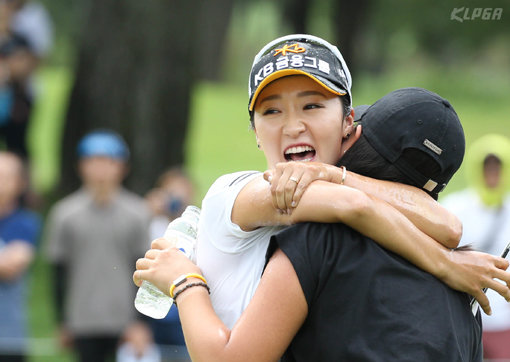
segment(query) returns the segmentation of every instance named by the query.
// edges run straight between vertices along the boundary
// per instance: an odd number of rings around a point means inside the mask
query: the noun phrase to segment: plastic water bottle
[[[171,245],[179,249],[192,261],[196,262],[195,254],[198,223],[200,215],[200,208],[193,206],[188,206],[181,216],[170,222],[163,236],[166,239],[171,242]],[[168,296],[151,283],[147,281],[143,281],[137,293],[134,303],[136,309],[141,313],[155,319],[162,319],[167,315],[173,303],[173,299]]]

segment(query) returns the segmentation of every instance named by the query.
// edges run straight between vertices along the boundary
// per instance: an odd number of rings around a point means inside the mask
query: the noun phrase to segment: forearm
[[[21,276],[26,271],[33,259],[34,254],[32,246],[23,241],[14,241],[1,249],[0,254],[0,280],[12,281]]]
[[[437,242],[429,236],[422,232],[408,219],[398,211],[385,202],[371,196],[368,197],[372,200],[366,204],[368,206],[364,212],[367,216],[362,216],[355,220],[351,220],[352,227],[368,236],[385,248],[403,257],[421,269],[433,275],[442,280],[446,277],[447,265],[448,261],[447,255],[450,250]]]
[[[0,281],[9,281],[13,279],[16,274],[15,273],[15,272],[11,266],[8,259],[3,255],[0,252]]]
[[[462,225],[460,221],[456,216],[449,212],[427,194],[421,190],[410,186],[397,183],[368,178],[354,173],[348,172],[345,182],[346,185],[353,187],[387,202],[398,210],[422,231],[448,248],[454,248],[458,246],[462,233]]]
[[[179,315],[188,350],[193,361],[229,361],[227,348],[231,334],[229,330],[216,315],[213,308],[206,290],[200,287],[194,287],[181,294],[177,300]]]
[[[275,361],[281,356],[304,320],[307,306],[299,281],[289,260],[277,251],[270,260],[256,291],[248,306],[231,331],[223,323],[216,315],[206,288],[198,285],[187,287],[187,283],[201,282],[200,279],[187,281],[172,291],[177,304],[181,323],[188,348],[193,360],[216,361]],[[169,285],[181,275],[190,273],[201,274],[200,269],[181,252],[175,248],[159,249],[164,246],[157,239],[153,243],[153,248],[146,253],[145,257],[138,260],[136,264],[137,269],[133,275],[133,280],[138,287],[145,279],[169,295],[170,290]]]
[[[253,230],[263,226],[278,225],[287,225],[291,223],[290,216],[279,212],[273,205],[271,195],[270,184],[261,177],[253,180],[242,189],[235,201],[232,212],[232,222],[240,226],[245,231]]]

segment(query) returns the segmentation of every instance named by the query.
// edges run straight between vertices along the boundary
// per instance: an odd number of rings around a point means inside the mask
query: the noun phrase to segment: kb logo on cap
[[[278,56],[276,55],[280,54],[285,57],[287,52],[296,53],[302,53],[306,51],[307,50],[303,47],[301,47],[296,43],[292,45],[287,45],[286,43],[283,47],[279,49],[275,49],[275,52],[273,56]]]

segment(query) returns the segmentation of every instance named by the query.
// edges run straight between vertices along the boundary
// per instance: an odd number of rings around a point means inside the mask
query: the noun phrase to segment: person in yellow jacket
[[[463,234],[460,245],[471,244],[475,249],[499,256],[510,240],[510,139],[499,134],[488,134],[479,138],[469,147],[465,157],[464,164],[468,187],[463,190],[450,194],[440,201],[444,206],[460,218],[463,224]],[[483,315],[483,329],[484,357],[492,359],[510,359],[510,345],[508,341],[510,337],[510,305],[490,291],[487,292],[493,311],[492,316]]]

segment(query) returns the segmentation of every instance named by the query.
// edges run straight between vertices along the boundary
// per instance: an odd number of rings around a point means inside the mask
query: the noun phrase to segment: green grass
[[[197,183],[199,199],[203,196],[212,182],[221,174],[248,169],[264,170],[266,165],[262,152],[257,149],[253,132],[249,128],[246,86],[204,83],[195,87],[191,123],[186,145],[186,166]],[[450,100],[463,122],[468,146],[473,140],[486,133],[499,133],[510,137],[510,130],[507,125],[510,117],[510,105],[507,100],[510,93],[510,73],[508,69],[499,70],[468,68],[449,70],[431,66],[423,69],[417,66],[380,76],[360,76],[356,78],[353,90],[355,104],[368,104],[395,88],[407,86],[418,86],[430,89]],[[39,74],[45,90],[36,106],[35,116],[30,131],[30,144],[34,154],[32,169],[35,187],[43,193],[51,190],[58,178],[59,147],[67,96],[72,78],[69,71],[63,68],[46,68]],[[54,339],[56,335],[53,310],[49,297],[50,283],[46,264],[39,257],[33,268],[33,277],[30,307],[32,334],[42,342],[33,347],[36,354],[30,361],[70,361],[70,356],[58,350]],[[445,191],[447,193],[465,187],[462,167]]]

